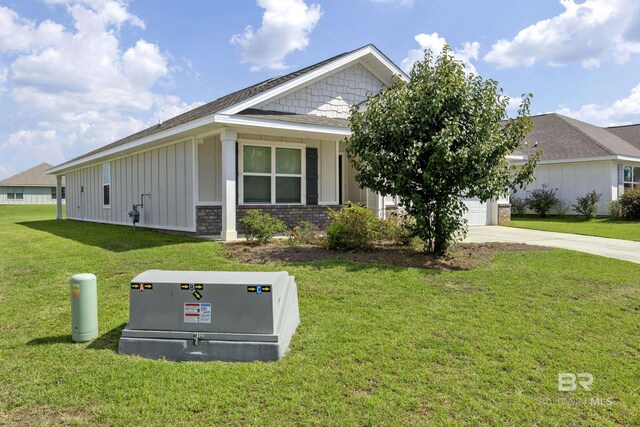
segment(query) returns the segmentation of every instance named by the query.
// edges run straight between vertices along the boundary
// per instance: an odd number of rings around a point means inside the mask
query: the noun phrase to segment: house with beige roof
[[[42,163],[36,166],[0,181],[0,204],[55,204],[57,200],[58,191],[56,183],[56,178],[46,173],[53,166],[47,163]],[[61,201],[59,202],[64,203],[65,195],[65,189],[63,181],[61,182],[60,191]]]
[[[558,189],[556,196],[570,205],[576,204],[576,198],[594,190],[602,195],[599,205],[598,215],[608,214],[607,203],[618,198],[626,190],[632,188],[640,188],[640,125],[603,128],[558,114],[553,113],[533,116],[534,129],[526,138],[529,151],[542,150],[541,160],[535,171],[535,181],[525,189],[517,192],[516,197],[525,198],[528,191],[540,187],[544,184],[553,189]]]
[[[365,103],[368,95],[376,95],[396,80],[409,78],[374,45],[367,45],[283,76],[276,77],[235,92],[161,123],[54,167],[48,172],[67,182],[67,219],[131,225],[128,214],[135,205],[141,205],[138,226],[220,236],[223,240],[236,239],[239,221],[249,209],[259,209],[282,219],[291,227],[304,219],[324,228],[328,222],[327,210],[348,202],[361,203],[382,215],[395,207],[395,200],[360,187],[355,179],[355,173],[346,156],[344,138],[350,134],[348,119],[350,108]],[[477,200],[467,200],[469,225],[498,223],[499,201],[483,203]]]

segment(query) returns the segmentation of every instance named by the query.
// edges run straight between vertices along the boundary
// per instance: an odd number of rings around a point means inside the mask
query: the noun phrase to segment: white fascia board
[[[351,131],[347,128],[309,124],[296,123],[273,120],[244,117],[235,115],[215,114],[215,123],[231,126],[240,126],[259,127],[280,130],[297,131],[324,134],[339,136],[347,136],[351,135]]]
[[[548,160],[541,160],[538,164],[540,165],[551,164],[574,163],[578,163],[600,161],[616,161],[614,160],[625,161],[640,162],[640,158],[636,157],[614,155],[608,156],[591,157],[583,158],[562,159]]]
[[[529,158],[528,157],[527,155],[518,155],[510,154],[506,156],[506,159],[512,161],[525,161]]]
[[[402,73],[401,76],[406,77],[403,72],[387,59],[376,49],[370,45],[362,48],[352,53],[294,79],[257,95],[242,102],[220,111],[219,113],[225,115],[232,115],[244,110],[269,101],[291,91],[309,84],[315,80],[338,69],[358,60],[366,55],[371,54],[378,59],[395,73]]]
[[[373,56],[390,69],[394,71],[401,79],[405,81],[409,81],[409,76],[403,71],[399,68],[391,61],[380,51],[376,47],[369,46]]]
[[[210,115],[185,123],[131,142],[79,159],[56,166],[46,171],[47,174],[54,175],[68,171],[89,163],[95,162],[100,159],[112,156],[122,152],[140,147],[158,140],[176,135],[180,133],[193,130],[206,125],[214,124],[213,115]]]

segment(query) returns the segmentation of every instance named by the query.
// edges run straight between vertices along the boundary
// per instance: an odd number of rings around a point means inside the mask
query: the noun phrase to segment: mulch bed
[[[345,260],[405,267],[442,270],[469,270],[490,262],[494,254],[504,252],[537,252],[549,250],[545,247],[511,243],[461,243],[454,246],[445,257],[436,258],[412,247],[388,245],[377,245],[372,251],[352,252],[338,252],[314,245],[306,245],[290,246],[281,241],[263,246],[252,245],[245,242],[232,242],[224,245],[229,258],[239,262],[255,264],[264,264],[270,262],[286,264],[304,263],[325,260]]]

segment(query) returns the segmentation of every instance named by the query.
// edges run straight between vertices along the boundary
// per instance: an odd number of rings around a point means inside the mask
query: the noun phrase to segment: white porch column
[[[222,177],[222,220],[221,239],[225,241],[230,240],[237,239],[236,220],[236,190],[237,186],[236,179],[236,152],[237,132],[226,130],[220,134],[221,143]]]
[[[57,221],[62,219],[62,175],[56,175],[56,205],[57,203],[56,217]]]

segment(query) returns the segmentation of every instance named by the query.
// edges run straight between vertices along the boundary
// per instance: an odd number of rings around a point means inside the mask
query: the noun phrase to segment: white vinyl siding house
[[[556,196],[570,206],[576,204],[576,198],[595,190],[601,197],[598,208],[597,215],[608,215],[608,201],[618,199],[627,188],[640,187],[640,131],[633,133],[633,127],[623,127],[622,132],[614,128],[602,128],[557,114],[546,114],[533,117],[534,129],[526,138],[531,143],[537,143],[536,149],[542,150],[542,158],[535,171],[535,181],[525,189],[514,193],[515,198],[526,198],[529,191],[546,185],[552,189],[557,189]],[[569,213],[575,213],[571,208]]]
[[[47,175],[46,171],[54,166],[46,163],[43,163],[32,168],[0,181],[0,204],[26,205],[33,204],[56,204],[57,200],[57,185],[55,176]],[[65,187],[61,185],[61,203],[65,202]]]
[[[67,178],[67,215],[68,219],[132,225],[128,213],[135,204],[142,204],[138,226],[218,235],[224,240],[237,238],[238,222],[249,209],[259,209],[280,217],[291,227],[304,219],[325,227],[328,221],[327,208],[350,202],[364,204],[381,215],[397,207],[394,199],[360,188],[355,180],[355,172],[346,158],[344,140],[350,133],[347,120],[350,108],[366,101],[368,95],[375,95],[398,79],[407,79],[406,75],[373,46],[369,45],[284,76],[274,78],[226,96],[56,167],[50,173]],[[486,218],[484,224],[496,223],[496,202],[477,206],[476,218]]]

